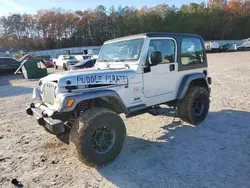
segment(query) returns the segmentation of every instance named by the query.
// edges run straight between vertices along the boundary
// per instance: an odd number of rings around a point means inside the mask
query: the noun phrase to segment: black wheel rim
[[[95,130],[95,131],[92,137],[92,146],[94,150],[97,154],[104,154],[111,150],[115,142],[116,137],[115,132],[115,131],[107,126],[103,126]]]
[[[194,115],[199,116],[203,113],[205,105],[204,104],[204,100],[201,98],[197,98],[194,102],[192,110],[193,110]]]

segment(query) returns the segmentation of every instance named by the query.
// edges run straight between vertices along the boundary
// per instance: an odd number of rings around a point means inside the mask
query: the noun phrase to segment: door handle
[[[171,64],[169,68],[170,68],[170,71],[174,71],[175,69],[175,65],[173,64]]]

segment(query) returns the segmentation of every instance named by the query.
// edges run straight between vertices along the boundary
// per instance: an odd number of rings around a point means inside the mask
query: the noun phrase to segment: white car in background
[[[204,45],[205,43],[205,48],[207,52],[218,52],[220,47],[219,43],[214,41],[209,41],[211,42],[205,42]]]
[[[55,69],[58,69],[58,67],[61,67],[65,70],[69,70],[67,69],[71,66],[69,65],[73,65],[79,62],[79,60],[74,57],[76,56],[70,55],[59,55],[57,59],[55,58],[54,57],[53,62]]]

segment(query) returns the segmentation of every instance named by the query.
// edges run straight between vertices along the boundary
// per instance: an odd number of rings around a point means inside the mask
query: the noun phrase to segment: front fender
[[[97,98],[108,97],[114,97],[118,102],[121,107],[126,115],[128,112],[128,111],[125,105],[119,95],[115,91],[108,89],[101,89],[103,90],[87,91],[78,95],[74,95],[66,96],[63,101],[63,105],[60,111],[63,112],[69,112],[74,110],[77,105],[78,104],[83,101],[84,101]],[[66,103],[68,100],[73,98],[74,100],[74,104],[69,108],[66,107]]]
[[[206,84],[206,87],[209,88],[209,86],[208,82],[206,78],[206,75],[203,73],[192,73],[194,74],[185,75],[182,80],[178,91],[177,94],[176,99],[181,100],[179,99],[183,99],[189,87],[191,82],[195,80],[201,79],[205,79],[204,80]]]

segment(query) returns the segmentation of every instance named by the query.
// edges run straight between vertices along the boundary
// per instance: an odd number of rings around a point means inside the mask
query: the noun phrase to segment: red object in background
[[[53,67],[54,66],[52,62],[50,61],[45,61],[43,62],[46,67]]]

